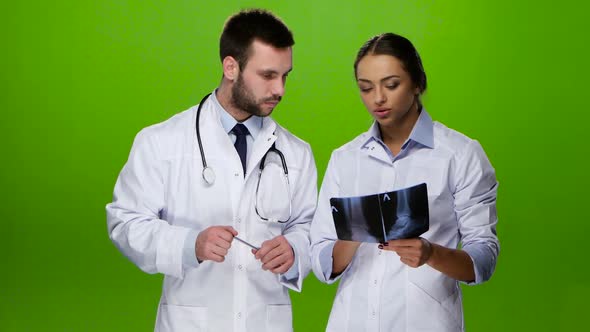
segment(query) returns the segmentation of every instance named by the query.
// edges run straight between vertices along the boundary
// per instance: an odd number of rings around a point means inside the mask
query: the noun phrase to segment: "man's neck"
[[[216,91],[216,97],[222,107],[237,121],[241,123],[249,118],[251,114],[236,107],[232,101],[231,92],[231,85],[225,82],[222,82]]]

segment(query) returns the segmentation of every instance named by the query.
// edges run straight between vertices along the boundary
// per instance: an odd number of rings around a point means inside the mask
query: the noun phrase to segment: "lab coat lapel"
[[[252,151],[248,159],[247,166],[247,171],[246,180],[252,174],[254,169],[258,167],[259,163],[265,154],[270,148],[277,139],[275,133],[277,126],[276,122],[269,117],[265,117],[263,120],[263,126],[254,143]]]
[[[201,116],[200,127],[202,143],[205,151],[206,158],[209,160],[210,155],[211,159],[216,158],[232,158],[236,164],[241,165],[241,162],[230,138],[224,130],[220,120],[220,116],[217,109],[211,101],[207,100],[201,112]],[[229,157],[227,156],[233,156],[236,158]]]

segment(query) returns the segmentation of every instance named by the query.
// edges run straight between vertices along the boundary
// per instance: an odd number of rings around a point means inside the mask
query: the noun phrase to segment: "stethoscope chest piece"
[[[216,178],[215,173],[212,168],[208,167],[205,167],[202,172],[202,176],[205,182],[209,185],[213,185],[215,181]]]

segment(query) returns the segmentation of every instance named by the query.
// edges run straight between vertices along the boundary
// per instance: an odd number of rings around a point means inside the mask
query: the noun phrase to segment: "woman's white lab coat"
[[[464,331],[461,293],[458,282],[426,265],[414,269],[402,263],[394,252],[377,249],[377,244],[362,243],[348,267],[336,278],[331,277],[332,251],[336,237],[329,198],[359,196],[391,191],[423,183],[427,183],[430,218],[430,228],[422,237],[448,248],[456,248],[460,242],[473,259],[476,270],[476,283],[486,281],[494,267],[499,248],[495,230],[497,219],[495,209],[497,184],[494,172],[479,143],[438,123],[433,123],[424,109],[417,125],[422,131],[422,144],[410,144],[405,154],[393,162],[384,145],[373,137],[380,136],[376,124],[367,132],[333,152],[320,192],[317,210],[311,228],[312,252],[312,266],[317,278],[326,283],[340,282],[326,331],[350,332],[367,331],[405,331],[457,332]]]
[[[303,280],[310,270],[308,232],[316,204],[316,169],[310,146],[280,127],[269,117],[264,118],[263,126],[254,143],[248,159],[246,177],[244,178],[240,160],[230,139],[221,126],[218,111],[210,101],[205,103],[201,112],[200,127],[203,146],[208,164],[216,172],[216,182],[210,186],[202,179],[202,164],[195,132],[196,106],[161,123],[142,130],[136,137],[129,158],[116,183],[113,202],[107,205],[107,220],[110,237],[123,254],[145,272],[165,274],[163,289],[157,316],[156,331],[292,331],[291,307],[287,287],[300,292]],[[240,237],[256,245],[283,233],[294,249],[299,277],[289,280],[262,269],[260,261],[255,260],[250,248],[234,240],[224,263],[205,261],[196,267],[185,266],[182,259],[185,239],[191,230],[201,231],[212,225],[232,225],[238,232]],[[260,160],[273,143],[283,152],[288,166],[292,201],[292,220],[285,224],[263,222],[256,214],[253,201],[258,177],[258,167]]]

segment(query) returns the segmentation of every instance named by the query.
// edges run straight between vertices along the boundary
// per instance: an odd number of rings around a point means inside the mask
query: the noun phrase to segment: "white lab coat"
[[[202,164],[195,132],[196,105],[164,122],[144,129],[136,137],[129,158],[116,183],[113,202],[107,205],[107,223],[110,237],[123,254],[145,272],[165,274],[164,283],[156,321],[156,331],[292,331],[291,306],[287,288],[300,291],[303,280],[310,270],[309,253],[309,227],[316,206],[317,190],[316,185],[317,177],[314,159],[309,145],[280,127],[269,117],[264,118],[262,127],[249,154],[245,179],[239,157],[230,139],[221,126],[218,112],[211,101],[206,101],[201,112],[200,127],[203,146],[208,164],[216,172],[216,182],[210,187],[202,178]],[[201,231],[212,225],[232,225],[238,232],[240,237],[256,245],[283,233],[294,249],[299,278],[289,281],[261,268],[261,263],[255,259],[249,247],[234,240],[224,263],[205,261],[196,267],[183,266],[183,250],[185,238],[191,230]],[[283,152],[288,166],[292,201],[292,220],[285,224],[263,222],[256,214],[253,204],[260,160],[273,143]]]
[[[362,243],[348,267],[336,278],[331,278],[332,250],[336,237],[329,198],[359,196],[391,191],[426,182],[428,191],[430,228],[422,237],[445,247],[456,248],[460,242],[474,260],[476,271],[476,283],[485,282],[493,270],[499,247],[495,229],[497,221],[495,208],[497,184],[493,169],[481,147],[477,142],[438,123],[433,122],[424,110],[421,115],[423,128],[432,133],[433,141],[430,146],[414,145],[406,156],[393,162],[383,146],[370,137],[379,131],[375,127],[333,152],[320,192],[317,210],[311,228],[313,270],[320,281],[331,283],[340,280],[326,331],[351,332],[368,331],[405,331],[457,332],[464,331],[461,291],[458,282],[425,264],[418,268],[412,268],[402,263],[394,252],[377,249],[377,244]]]

